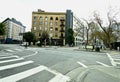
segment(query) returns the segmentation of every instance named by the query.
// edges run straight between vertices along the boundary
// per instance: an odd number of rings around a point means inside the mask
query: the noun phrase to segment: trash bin
[[[98,46],[97,48],[96,46],[95,51],[100,52],[100,48]]]

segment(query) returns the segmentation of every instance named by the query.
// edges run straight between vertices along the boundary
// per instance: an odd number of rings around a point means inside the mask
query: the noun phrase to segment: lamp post
[[[85,45],[85,48],[87,48],[88,42],[88,32],[89,30],[87,26],[86,28],[87,36],[86,34],[87,38],[86,43]]]

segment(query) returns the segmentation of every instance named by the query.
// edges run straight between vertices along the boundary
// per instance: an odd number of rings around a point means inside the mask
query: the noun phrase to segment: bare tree
[[[49,35],[47,31],[43,31],[41,37],[42,41],[44,41],[44,45],[46,48],[46,41],[49,37]]]
[[[113,27],[112,27],[115,22],[117,23],[116,18],[116,17],[118,13],[119,12],[114,12],[113,9],[110,9],[107,13],[108,26],[107,24],[106,28],[103,24],[103,21],[100,17],[98,13],[94,12],[94,17],[96,22],[103,31],[105,33],[107,40],[108,47],[109,47],[111,42],[112,42],[113,31]]]
[[[79,36],[83,38],[84,41],[84,30],[85,26],[84,23],[79,20],[77,23],[77,24],[74,25],[75,28],[74,29],[75,32],[74,33],[75,36]]]
[[[86,42],[85,49],[89,43],[90,39],[90,35],[93,30],[92,29],[94,28],[93,21],[91,20],[89,21],[85,19],[83,19],[84,23],[85,23],[84,26],[85,30],[84,28],[86,35]]]
[[[93,22],[90,22],[89,27],[90,25],[90,33],[91,31],[90,35],[90,39],[92,42],[93,43],[97,44],[96,43],[96,39],[99,38],[98,33],[100,30],[98,26],[95,22],[91,21]]]

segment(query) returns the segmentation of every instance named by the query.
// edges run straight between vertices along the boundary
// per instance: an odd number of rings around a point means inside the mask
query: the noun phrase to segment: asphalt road
[[[0,50],[1,48],[0,55],[0,82],[102,82],[120,82],[120,67],[118,66],[114,66],[114,62],[110,59],[114,56],[109,55],[111,56],[109,57],[107,54],[102,52],[91,52],[87,51],[77,50],[77,48],[54,47],[38,48],[27,48],[27,49],[18,45],[0,45]],[[116,58],[120,57],[118,54]]]

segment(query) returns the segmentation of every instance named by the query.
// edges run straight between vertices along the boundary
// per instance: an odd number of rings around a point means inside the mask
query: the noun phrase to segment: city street
[[[82,50],[78,49],[78,47],[58,47],[54,46],[50,47],[41,47],[43,48],[35,47],[30,47],[26,48],[22,46],[16,45],[6,45],[0,44],[0,82],[120,82],[120,53],[116,51],[111,52],[113,51],[106,52],[108,53],[102,51],[98,52],[92,51],[94,52]]]

